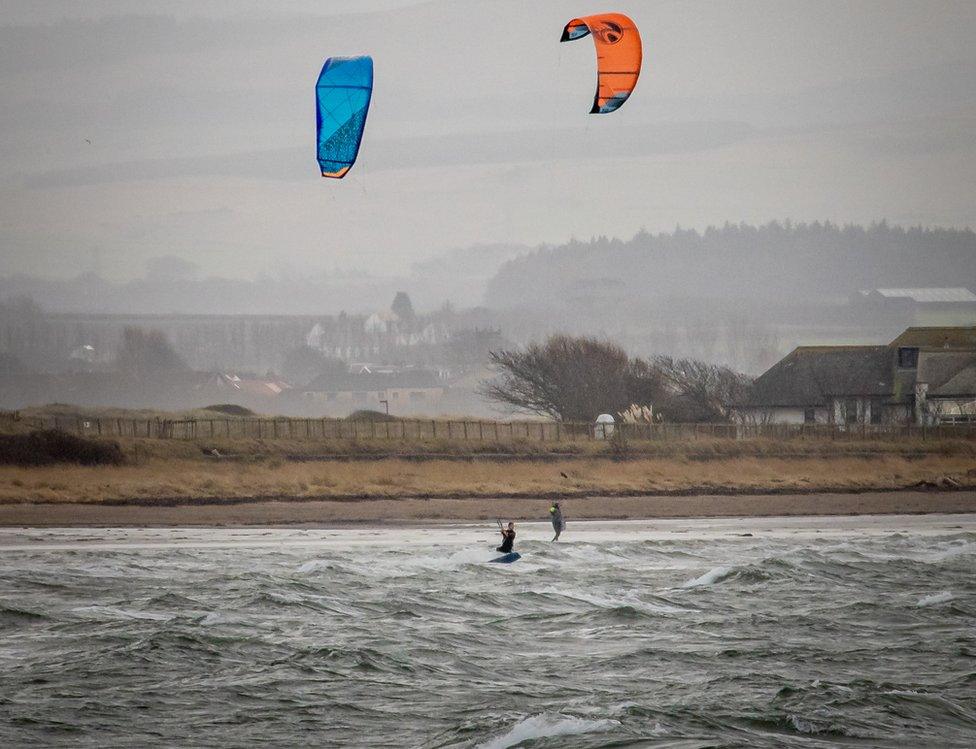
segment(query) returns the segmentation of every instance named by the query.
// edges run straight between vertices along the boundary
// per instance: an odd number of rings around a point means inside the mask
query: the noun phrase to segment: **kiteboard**
[[[501,556],[494,559],[490,560],[491,563],[496,563],[507,564],[512,563],[521,559],[521,555],[516,552],[511,552]]]

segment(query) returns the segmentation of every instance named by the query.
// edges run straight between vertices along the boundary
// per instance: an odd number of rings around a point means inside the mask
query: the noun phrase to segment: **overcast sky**
[[[975,226],[976,213],[976,2],[680,1],[598,3],[510,0],[322,0],[272,3],[246,0],[44,2],[1,0],[0,10],[0,271],[66,276],[94,269],[115,279],[142,275],[150,258],[171,254],[192,261],[208,274],[249,277],[262,273],[297,275],[331,269],[394,273],[446,249],[483,242],[550,243],[602,234],[628,237],[644,226],[652,231],[744,220],[795,219]],[[375,90],[360,159],[345,180],[322,180],[315,161],[314,82],[326,56],[365,53],[375,57]],[[632,98],[614,115],[588,115],[596,79],[591,40],[559,45],[561,27],[573,16],[610,9],[628,13],[641,29],[645,47],[643,74]]]

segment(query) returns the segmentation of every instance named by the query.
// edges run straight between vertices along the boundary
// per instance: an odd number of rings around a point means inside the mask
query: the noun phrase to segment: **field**
[[[137,464],[117,466],[0,466],[0,502],[162,503],[268,499],[332,499],[457,497],[610,496],[657,494],[737,494],[849,492],[904,489],[949,480],[961,487],[976,486],[976,462],[970,455],[907,455],[766,457],[761,455],[704,458],[688,455],[617,460],[606,457],[555,458],[547,460],[407,460],[396,458],[377,460],[287,460],[277,457],[236,460],[156,456],[147,451]]]
[[[516,436],[519,429],[531,436],[531,421],[509,428],[508,439],[418,438],[350,438],[278,437],[226,436],[210,427],[213,437],[71,437],[95,444],[118,445],[122,464],[0,465],[0,504],[133,506],[137,507],[275,502],[501,499],[662,497],[845,494],[915,490],[976,489],[976,440],[925,436],[860,433],[795,435],[791,440],[767,436],[714,436],[720,432],[694,429],[646,440],[618,435],[611,439],[536,439]],[[117,425],[132,414],[101,414],[62,415],[58,417],[89,430],[97,418]],[[7,423],[8,434],[37,425],[36,414]],[[212,420],[194,414],[182,421],[206,423]]]

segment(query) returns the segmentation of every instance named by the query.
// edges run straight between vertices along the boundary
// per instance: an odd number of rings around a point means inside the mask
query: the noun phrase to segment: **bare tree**
[[[656,356],[651,363],[674,394],[667,409],[671,418],[677,420],[706,421],[729,421],[735,406],[742,401],[750,385],[749,377],[725,367],[693,359],[678,359],[668,356]]]
[[[544,344],[532,344],[521,350],[506,350],[491,352],[490,360],[499,372],[498,378],[482,383],[481,394],[515,409],[565,420],[590,421],[603,412],[618,413],[635,404],[650,405],[654,396],[661,392],[660,382],[651,368],[638,360],[630,360],[625,352],[615,344],[594,338],[558,335],[550,337]]]

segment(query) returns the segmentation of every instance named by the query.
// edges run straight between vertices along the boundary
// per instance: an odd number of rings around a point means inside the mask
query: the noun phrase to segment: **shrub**
[[[246,407],[234,404],[217,404],[206,406],[203,410],[215,412],[231,416],[247,417],[254,416],[255,412]]]
[[[58,463],[72,463],[84,465],[119,465],[124,463],[124,456],[120,447],[116,442],[94,440],[79,437],[55,430],[41,430],[23,434],[0,435],[0,464],[27,466],[48,465]]]
[[[396,421],[397,417],[379,411],[368,409],[363,409],[355,411],[345,418],[349,421],[374,421],[379,422]]]

